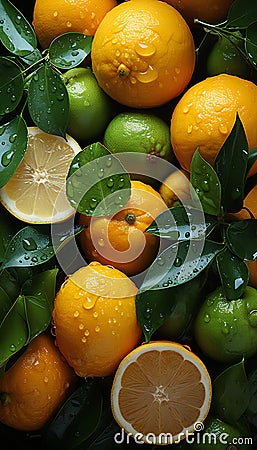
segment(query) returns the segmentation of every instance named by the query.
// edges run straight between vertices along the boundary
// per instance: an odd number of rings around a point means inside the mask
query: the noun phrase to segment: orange
[[[163,199],[169,208],[173,206],[175,202],[179,201],[183,204],[188,202],[191,199],[190,194],[190,184],[188,172],[180,169],[175,170],[164,180],[159,189],[159,191]]]
[[[68,32],[79,32],[88,35],[94,35],[97,28],[107,12],[117,5],[117,0],[56,0],[53,2],[50,0],[36,0],[34,7],[32,24],[39,42],[42,48],[47,48],[53,39],[62,34]]]
[[[237,213],[231,214],[230,216],[234,219],[238,220],[242,220],[254,218],[257,218],[257,186],[256,184],[246,196],[243,203],[243,208]]]
[[[142,331],[137,320],[135,302],[135,297],[137,289],[133,282],[121,272],[110,266],[104,266],[97,262],[93,262],[89,265],[78,270],[67,279],[61,287],[56,296],[55,301],[53,315],[57,345],[68,362],[80,377],[101,377],[110,375],[114,372],[122,358],[138,344]]]
[[[211,398],[211,381],[207,369],[198,356],[185,347],[177,343],[168,341],[159,341],[141,345],[135,349],[122,360],[115,375],[111,393],[111,404],[114,417],[119,425],[128,433],[143,443],[162,445],[176,443],[195,430],[194,425],[199,422],[203,422],[209,411]]]
[[[214,163],[215,158],[223,144],[227,138],[235,122],[237,113],[238,113],[244,127],[248,142],[249,148],[253,148],[257,146],[257,111],[256,107],[257,101],[257,86],[253,83],[247,80],[231,75],[225,74],[221,74],[203,80],[194,85],[185,93],[177,104],[173,112],[171,120],[171,141],[174,152],[182,168],[189,171],[192,157],[196,149],[199,148],[201,154],[210,164]],[[250,173],[252,176],[257,170],[257,163],[255,163]]]
[[[154,259],[159,249],[159,237],[143,232],[152,222],[157,216],[167,208],[159,193],[154,190],[151,186],[139,181],[135,180],[131,182],[131,195],[129,200],[126,205],[113,216],[95,217],[91,217],[80,215],[79,223],[87,227],[80,233],[80,243],[83,251],[88,261],[96,260],[104,264],[110,264],[122,271],[129,276],[137,274],[146,269]]]
[[[246,262],[249,270],[249,280],[248,284],[256,289],[257,289],[257,260],[253,261],[248,261]]]
[[[130,107],[145,108],[161,105],[176,97],[185,89],[191,78],[195,63],[195,49],[192,34],[186,22],[177,10],[161,1],[155,0],[131,0],[117,6],[108,13],[102,21],[98,28],[93,41],[91,54],[93,70],[100,86],[111,97],[120,103]]]
[[[174,7],[180,12],[190,25],[193,25],[195,18],[199,19],[205,22],[213,24],[218,23],[225,20],[227,16],[228,11],[230,7],[234,0],[163,0]]]
[[[31,431],[39,429],[44,426],[47,422],[58,410],[71,391],[76,379],[74,372],[68,365],[59,351],[51,337],[45,334],[40,334],[29,343],[25,351],[14,364],[0,379],[0,421],[4,424],[19,430]]]

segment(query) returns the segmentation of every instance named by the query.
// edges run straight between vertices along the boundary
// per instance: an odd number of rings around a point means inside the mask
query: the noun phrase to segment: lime
[[[69,95],[69,117],[67,129],[67,133],[83,144],[89,144],[101,138],[107,125],[113,116],[112,113],[112,108],[113,102],[104,92],[99,86],[95,77],[90,67],[83,68],[82,67],[69,70],[62,75]]]
[[[171,148],[169,127],[163,119],[151,113],[135,112],[122,112],[114,117],[110,122],[107,127],[104,134],[103,143],[112,153],[125,152],[143,153],[158,156],[170,161],[173,157]]]
[[[211,359],[223,362],[235,362],[240,360],[243,356],[246,358],[250,357],[257,352],[257,291],[254,287],[247,286],[242,297],[236,300],[227,300],[221,287],[219,287],[208,295],[201,307],[196,317],[194,324],[194,336],[201,350]]]
[[[247,444],[250,440],[248,427],[245,427],[240,424],[239,426],[233,426],[211,415],[210,414],[204,422],[204,428],[202,433],[198,434],[194,433],[194,435],[187,438],[188,445],[191,449],[206,450],[246,450],[252,447]]]
[[[210,52],[207,59],[207,74],[210,76],[219,75],[217,74],[225,73],[243,78],[248,78],[250,74],[250,66],[247,60],[246,56],[243,55],[244,50],[243,45],[243,40],[240,40],[240,37],[236,38],[237,37],[230,36],[228,40],[226,37],[220,37],[216,43],[215,43]]]

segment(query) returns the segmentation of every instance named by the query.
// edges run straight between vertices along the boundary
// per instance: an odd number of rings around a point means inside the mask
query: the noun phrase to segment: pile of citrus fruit
[[[15,19],[10,5],[19,6],[6,0],[2,10],[11,17],[9,24],[27,19],[35,33],[41,58],[33,51],[31,55],[15,54],[24,64],[23,75],[37,82],[33,69],[43,64],[61,78],[69,106],[65,135],[48,133],[32,115],[30,87],[16,132],[6,141],[5,134],[13,115],[7,111],[0,115],[0,348],[0,430],[5,441],[17,448],[38,448],[91,449],[118,448],[120,444],[132,449],[139,443],[152,449],[159,445],[175,445],[179,448],[246,450],[253,447],[257,432],[257,248],[255,220],[257,216],[257,99],[256,68],[246,50],[246,25],[221,33],[231,8],[240,11],[242,0],[126,0],[32,0],[28,10],[17,9]],[[247,282],[240,294],[229,299],[219,263],[206,264],[201,274],[196,262],[194,276],[180,283],[170,276],[160,289],[163,274],[182,265],[178,243],[189,243],[196,227],[187,223],[186,209],[193,218],[195,195],[209,193],[209,182],[213,183],[215,162],[233,133],[240,119],[244,155],[250,159],[243,181],[247,187],[239,209],[217,213],[218,225],[213,232],[214,212],[206,214],[206,234],[199,230],[198,241],[208,236],[207,229],[211,229],[209,242],[228,243],[222,252],[224,258],[232,254],[227,264],[228,281],[235,280],[230,292],[245,284],[240,271],[247,271]],[[54,41],[60,58],[78,57],[76,32],[92,38],[92,47],[81,63],[69,69],[54,68],[48,50]],[[21,134],[23,117],[26,122],[25,151],[11,174],[6,173],[9,165],[20,149],[5,151]],[[255,230],[234,255],[229,232],[230,224],[238,224],[238,238],[248,224]],[[244,159],[233,161],[235,150],[232,142],[230,154],[220,164],[228,184],[233,171]],[[50,127],[51,92],[55,95],[56,85],[51,84],[42,110]],[[168,240],[178,252],[174,261],[164,256]],[[192,187],[192,166],[198,156],[198,165],[193,172],[200,185]],[[67,33],[71,48],[57,42],[59,37]],[[53,286],[42,280],[51,273],[56,276]],[[248,0],[254,18],[249,25],[257,24],[257,11]],[[5,86],[0,75],[0,97],[6,98]],[[219,186],[218,181],[210,202],[212,209]],[[1,43],[11,51],[4,39],[0,31]],[[20,29],[21,44],[26,33]],[[15,32],[9,39],[17,44]]]

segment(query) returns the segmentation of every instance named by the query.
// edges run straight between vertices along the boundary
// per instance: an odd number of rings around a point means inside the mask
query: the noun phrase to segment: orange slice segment
[[[143,442],[156,445],[165,445],[178,442],[186,437],[188,433],[194,432],[196,423],[203,421],[207,415],[210,407],[212,387],[210,377],[204,364],[193,352],[179,344],[167,341],[159,341],[141,345],[126,356],[120,364],[115,375],[111,395],[111,402],[113,415],[118,424],[129,434]]]

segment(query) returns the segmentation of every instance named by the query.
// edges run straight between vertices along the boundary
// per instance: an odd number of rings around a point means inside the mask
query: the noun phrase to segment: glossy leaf
[[[203,236],[208,236],[217,224],[217,220],[216,217],[206,214],[204,215],[203,211],[193,208],[182,206],[177,206],[163,212],[159,215],[145,231],[146,232],[165,238],[179,241],[199,238]]]
[[[246,29],[246,40],[245,45],[248,58],[251,63],[256,70],[257,66],[257,31],[256,22],[252,24]]]
[[[70,241],[74,236],[82,231],[83,227],[76,227],[72,230],[65,230],[66,234],[59,235],[57,232],[54,237],[55,243],[55,249],[54,247],[50,235],[39,232],[37,229],[31,226],[26,226],[17,232],[14,237],[10,241],[5,254],[2,268],[13,267],[21,267],[36,266],[44,263],[50,259]]]
[[[102,397],[97,380],[91,379],[91,380],[84,382],[67,400],[63,405],[56,416],[48,427],[46,437],[48,445],[54,447],[61,443],[61,448],[65,450],[71,450],[75,448],[85,441],[93,433],[97,426],[101,415],[102,407]]]
[[[13,304],[5,316],[0,324],[0,340],[1,344],[0,349],[0,365],[6,362],[8,359],[10,357],[19,350],[27,343],[28,333],[27,326],[25,309],[24,304],[24,298],[21,294]]]
[[[22,97],[24,89],[24,81],[21,69],[14,61],[5,57],[0,57],[0,94],[1,98],[0,107],[0,116],[12,112],[16,108],[20,101]]]
[[[235,123],[229,135],[224,143],[215,160],[214,164],[214,168],[219,178],[221,185],[221,204],[224,212],[237,212],[243,207],[244,193],[244,189],[248,159],[248,145],[247,140],[243,126],[238,114],[237,115]]]
[[[28,54],[32,52],[37,46],[37,41],[35,33],[31,25],[23,15],[12,3],[7,0],[0,0],[0,39],[3,45],[12,53],[18,56],[23,56]]]
[[[257,4],[255,0],[234,0],[229,10],[227,18],[228,20],[226,26],[236,28],[242,28],[242,29],[246,28],[253,23],[257,21]]]
[[[21,116],[16,116],[11,121],[0,126],[0,188],[2,188],[12,176],[24,157],[27,148],[28,140],[28,132],[26,124],[24,120]]]
[[[55,288],[57,269],[53,269],[34,276],[31,281],[12,305],[2,320],[0,327],[0,339],[1,343],[0,356],[0,365],[24,346],[34,337],[47,329],[52,318],[53,302],[55,295]]]
[[[20,293],[21,288],[18,280],[15,273],[14,274],[12,269],[5,269],[0,272],[0,285],[1,287],[6,293],[10,299],[12,304],[15,301]]]
[[[143,292],[149,289],[164,289],[185,283],[192,279],[209,265],[218,253],[223,249],[224,245],[205,239],[196,239],[191,241],[184,241],[172,244],[171,246],[167,248],[157,257],[148,270],[141,287],[139,293]]]
[[[0,323],[1,323],[9,309],[11,308],[12,303],[6,291],[0,286]]]
[[[54,39],[50,45],[49,50],[49,57],[52,64],[57,67],[61,69],[67,70],[75,67],[80,64],[91,51],[93,36],[87,36],[81,33],[70,32],[61,35]]]
[[[13,216],[0,204],[0,263],[4,260],[4,256],[7,248],[11,239],[18,230],[19,228],[19,224]],[[1,284],[1,278],[0,280],[0,286]]]
[[[244,361],[242,361],[229,367],[220,374],[213,382],[213,393],[212,406],[219,418],[231,424],[233,424],[238,421],[247,409],[249,402],[249,388],[244,366]]]
[[[69,112],[69,102],[67,90],[61,75],[49,65],[46,63],[36,70],[30,81],[28,88],[28,106],[31,117],[35,124],[45,132],[61,136],[65,138]]]
[[[191,195],[194,197],[196,194],[198,196],[201,203],[203,209],[205,213],[217,216],[220,210],[221,192],[220,182],[214,170],[210,164],[204,160],[200,154],[199,150],[197,149],[194,154],[192,160],[190,168],[190,183],[195,190],[191,189]]]
[[[257,219],[248,219],[231,223],[227,230],[227,239],[232,252],[236,254],[240,258],[244,260],[257,260]]]
[[[130,177],[117,158],[112,155],[104,146],[99,143],[95,143],[87,147],[75,156],[71,164],[66,185],[67,196],[72,206],[80,213],[90,216],[94,215],[99,216],[104,216],[112,214],[116,212],[126,204],[130,197]]]
[[[225,294],[228,299],[233,300],[240,298],[244,292],[246,286],[247,286],[249,278],[249,271],[247,266],[243,260],[234,254],[227,248],[226,248],[217,255],[217,264],[223,288]]]
[[[35,48],[34,51],[23,57],[20,57],[20,60],[24,63],[29,66],[44,59],[39,49]]]
[[[201,296],[201,291],[206,279],[206,275],[203,271],[201,274],[188,282],[178,286],[170,287],[169,289],[149,290],[138,294],[136,298],[136,306],[137,316],[145,337],[146,342],[149,342],[154,333],[167,319],[178,306],[178,305],[182,305],[183,317],[183,322],[186,311],[186,303],[189,296],[190,298],[190,303],[197,299]]]

